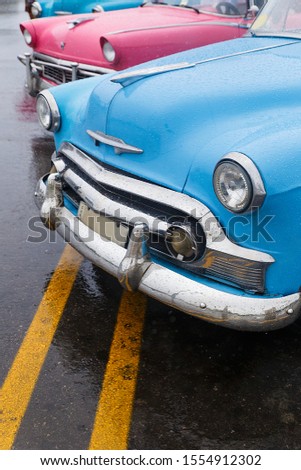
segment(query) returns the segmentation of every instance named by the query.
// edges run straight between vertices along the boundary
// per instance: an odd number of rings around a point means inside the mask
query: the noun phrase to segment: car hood
[[[173,53],[217,41],[241,36],[246,30],[236,27],[241,23],[246,24],[242,18],[234,19],[199,13],[191,9],[161,5],[147,5],[143,7],[133,8],[125,10],[107,12],[99,14],[84,14],[42,19],[24,22],[20,25],[22,32],[25,28],[30,31],[34,30],[35,41],[34,48],[35,52],[57,58],[92,65],[110,68],[118,70]],[[117,51],[117,57],[114,63],[110,63],[103,57],[100,43],[108,39]],[[198,30],[194,29],[194,36],[190,35],[192,25],[204,25],[209,22],[212,32],[205,30],[201,40]],[[215,29],[220,23],[224,24],[225,31],[221,34]],[[136,54],[131,53],[134,47]],[[231,24],[227,28],[225,24]]]
[[[290,107],[295,106],[300,89],[300,64],[301,42],[279,39],[265,39],[245,38],[201,48],[184,54],[179,54],[146,64],[130,70],[141,73],[133,83],[129,78],[123,79],[124,74],[116,74],[102,79],[91,94],[85,112],[81,117],[81,127],[75,129],[71,138],[88,152],[103,161],[120,169],[179,191],[185,190],[195,196],[203,179],[211,182],[214,167],[223,155],[233,150],[248,153],[267,176],[273,171],[265,160],[264,147],[252,147],[254,141],[262,140],[267,143],[269,134],[273,136],[290,116]],[[142,150],[140,154],[134,155],[126,153],[118,155],[107,145],[96,146],[85,130],[103,132]],[[157,73],[151,68],[166,66],[179,63],[178,69]],[[151,69],[150,76],[140,71],[146,68]],[[278,143],[275,149],[275,158],[281,150]]]

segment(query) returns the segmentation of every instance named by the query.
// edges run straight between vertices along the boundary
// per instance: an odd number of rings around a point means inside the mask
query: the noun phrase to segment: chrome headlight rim
[[[245,154],[238,152],[230,152],[223,157],[216,165],[213,174],[213,185],[215,193],[220,203],[232,213],[244,213],[251,212],[260,208],[265,200],[266,192],[262,178],[254,162]],[[227,204],[220,196],[216,179],[217,171],[222,165],[227,163],[230,163],[236,166],[241,172],[244,177],[247,185],[249,183],[249,195],[246,199],[245,204],[241,207],[236,208],[230,207]]]
[[[41,16],[42,12],[42,8],[39,2],[35,1],[31,4],[30,9],[30,10],[32,17],[33,18],[37,18]]]
[[[38,94],[37,99],[37,112],[40,124],[45,129],[51,132],[55,132],[59,130],[61,123],[61,118],[58,106],[55,99],[51,93],[47,90],[44,90]],[[39,108],[39,103],[41,99],[48,109],[49,115],[48,120],[50,121],[45,123],[40,115]]]
[[[105,39],[102,43],[102,52],[105,59],[106,60],[110,63],[112,63],[116,62],[116,59],[117,55],[115,50],[111,43],[107,40]]]
[[[105,11],[103,7],[99,4],[97,5],[96,5],[92,8],[92,12],[95,13],[100,13]]]

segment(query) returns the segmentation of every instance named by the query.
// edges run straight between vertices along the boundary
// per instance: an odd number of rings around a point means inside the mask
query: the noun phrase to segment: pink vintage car
[[[45,88],[77,79],[120,70],[157,58],[181,51],[212,43],[239,37],[245,34],[249,25],[265,0],[230,0],[226,1],[206,0],[168,0],[169,4],[154,0],[144,4],[140,7],[126,10],[92,14],[73,15],[61,17],[36,19],[24,22],[20,25],[25,41],[33,50],[32,54],[28,53],[17,58],[26,66],[26,79],[28,92],[32,95]]]

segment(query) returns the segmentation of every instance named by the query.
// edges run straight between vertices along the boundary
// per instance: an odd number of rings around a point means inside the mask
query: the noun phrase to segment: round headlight
[[[246,156],[237,152],[232,152],[222,159],[217,165],[214,171],[213,182],[215,192],[220,202],[230,211],[236,213],[245,212],[261,206],[266,195],[265,189],[259,172],[254,163]]]
[[[26,44],[31,45],[32,41],[32,36],[28,30],[26,29],[24,29],[23,34],[24,39],[26,43]]]
[[[112,45],[107,41],[105,41],[102,47],[102,51],[105,58],[108,62],[114,62],[116,57],[116,53]]]
[[[233,162],[222,162],[217,167],[214,173],[214,189],[221,203],[228,209],[234,212],[242,212],[248,207],[252,198],[252,187],[250,179],[247,173],[240,166]]]
[[[58,107],[56,102],[52,94],[47,90],[45,90],[38,94],[36,107],[39,120],[40,123],[43,128],[49,131],[55,132],[59,129],[60,125],[60,115]]]
[[[40,16],[42,12],[42,8],[39,2],[33,2],[33,4],[31,6],[31,14],[32,18],[36,18]]]
[[[171,255],[180,261],[190,262],[195,260],[195,259],[203,254],[205,246],[205,239],[204,235],[198,237],[190,225],[181,225],[175,223],[169,227],[166,233],[165,238],[165,243],[168,250]]]
[[[49,130],[50,129],[52,120],[50,107],[48,103],[48,102],[43,95],[39,95],[37,99],[37,112],[39,120],[42,126],[43,127],[47,130]]]

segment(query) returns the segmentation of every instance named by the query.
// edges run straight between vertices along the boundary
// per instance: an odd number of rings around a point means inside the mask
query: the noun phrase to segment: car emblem
[[[65,45],[65,43],[63,42],[61,42],[60,46],[62,50],[64,49]]]

